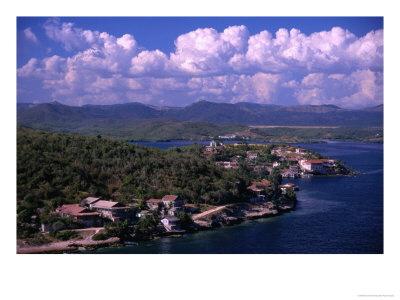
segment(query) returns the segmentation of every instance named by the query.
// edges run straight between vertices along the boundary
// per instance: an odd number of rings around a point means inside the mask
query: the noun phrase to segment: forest
[[[95,137],[45,132],[23,128],[17,128],[17,215],[18,224],[29,223],[32,217],[41,212],[38,217],[46,217],[46,212],[50,212],[62,204],[75,203],[88,196],[95,196],[128,204],[135,198],[146,199],[151,198],[161,198],[167,194],[177,194],[187,203],[221,205],[219,204],[243,201],[247,197],[246,188],[252,180],[256,179],[256,174],[244,165],[240,167],[239,172],[216,166],[214,162],[201,156],[201,148],[196,144],[186,147],[163,150],[131,144],[127,142],[110,140],[99,136]]]

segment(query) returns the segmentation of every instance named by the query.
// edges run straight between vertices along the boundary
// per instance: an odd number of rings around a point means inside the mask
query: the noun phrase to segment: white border
[[[7,92],[2,94],[1,129],[3,143],[1,151],[2,167],[1,178],[2,188],[6,190],[5,196],[1,199],[6,208],[1,217],[2,246],[1,251],[2,289],[3,299],[15,298],[28,299],[116,299],[120,298],[169,299],[361,299],[358,294],[376,294],[395,295],[394,299],[400,297],[397,263],[399,256],[398,228],[399,196],[393,191],[397,187],[394,169],[397,164],[398,113],[397,73],[399,69],[398,58],[398,8],[384,1],[273,1],[229,1],[204,0],[200,1],[142,1],[138,2],[118,1],[72,1],[67,2],[51,1],[17,1],[3,9],[1,18],[2,42],[2,86]],[[138,255],[15,255],[15,152],[16,52],[16,16],[60,16],[133,16],[140,15],[157,16],[161,15],[186,16],[384,16],[385,74],[384,88],[385,94],[385,241],[384,255]]]

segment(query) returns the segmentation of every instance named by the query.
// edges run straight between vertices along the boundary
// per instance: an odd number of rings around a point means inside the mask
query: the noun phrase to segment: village
[[[342,173],[346,170],[341,166],[339,161],[332,159],[324,158],[319,154],[303,148],[286,145],[262,144],[245,144],[241,143],[229,144],[225,144],[221,142],[217,142],[212,140],[209,145],[204,148],[203,155],[210,158],[213,157],[216,159],[216,164],[225,168],[238,169],[240,163],[245,163],[256,172],[259,171],[269,174],[275,168],[279,170],[283,178],[288,178],[307,177],[315,175],[348,175]]]

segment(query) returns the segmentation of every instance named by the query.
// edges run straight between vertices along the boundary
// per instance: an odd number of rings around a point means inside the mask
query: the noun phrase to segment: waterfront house
[[[334,160],[332,159],[320,159],[324,167],[330,167],[334,166]]]
[[[297,174],[298,172],[299,174],[299,167],[296,165],[292,166],[291,167],[290,165],[289,170]]]
[[[80,205],[76,204],[65,204],[55,210],[62,217],[72,217],[74,221],[83,225],[86,227],[91,227],[100,226],[101,222],[100,213],[96,212],[89,211],[86,207],[81,207]]]
[[[261,202],[263,202],[267,200],[267,190],[270,186],[270,182],[266,179],[262,179],[260,182],[254,181],[251,186],[247,187],[247,189],[250,193],[250,197],[249,201],[252,203]]]
[[[110,201],[100,200],[90,206],[92,207],[91,208],[99,212],[101,215],[110,219],[114,222],[121,221],[129,218],[130,212],[130,208],[125,206],[118,202]]]
[[[293,178],[297,177],[297,173],[294,172],[290,170],[285,169],[284,171],[283,169],[281,174],[283,178]]]
[[[164,206],[168,208],[171,207],[179,207],[183,205],[183,201],[180,199],[178,195],[166,195],[161,199],[162,201]]]
[[[302,169],[310,172],[314,172],[323,173],[324,171],[323,162],[320,160],[301,160],[300,163]]]
[[[280,186],[280,187],[284,195],[286,193],[287,189],[299,190],[299,188],[292,183],[287,183]]]
[[[171,231],[180,230],[179,221],[180,221],[177,217],[173,216],[165,216],[161,221],[161,222],[164,226],[167,231]]]

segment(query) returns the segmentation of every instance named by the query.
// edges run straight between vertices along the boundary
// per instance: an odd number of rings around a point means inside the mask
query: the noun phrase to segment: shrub
[[[107,234],[106,234],[103,232],[99,232],[97,233],[92,236],[92,240],[97,241],[102,240],[106,240],[108,238]]]

